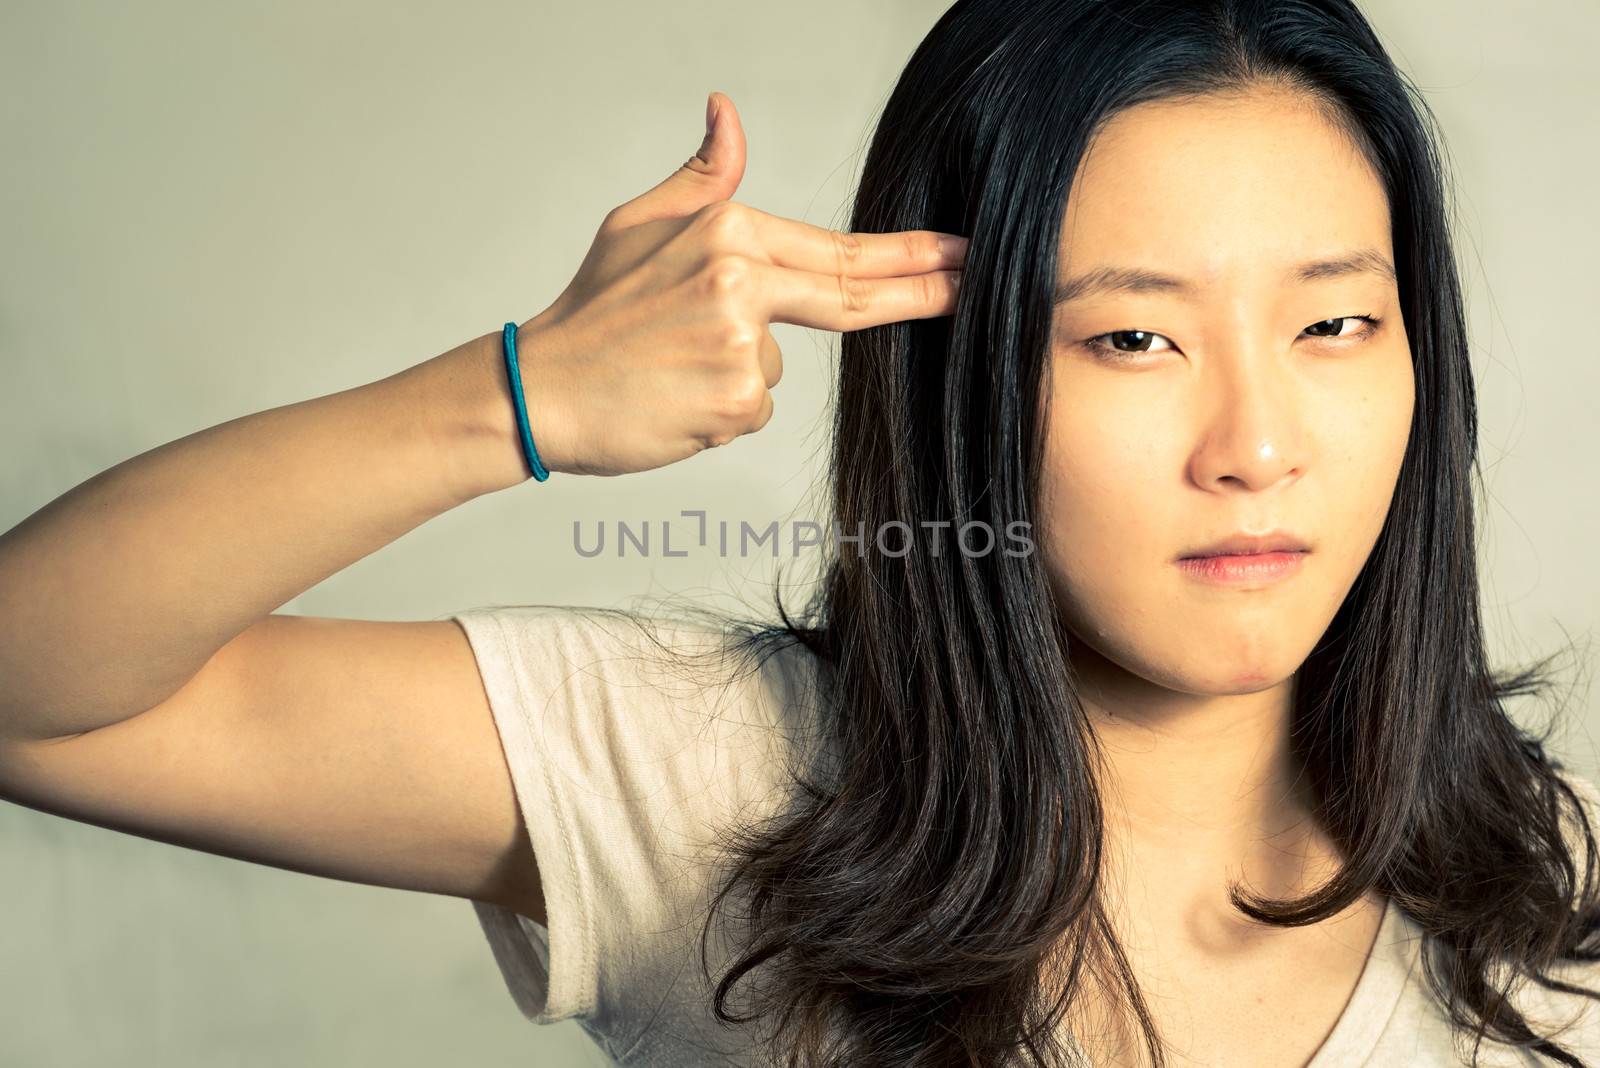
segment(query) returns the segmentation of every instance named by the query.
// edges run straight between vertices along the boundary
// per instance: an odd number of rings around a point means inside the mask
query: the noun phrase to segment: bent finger
[[[759,360],[764,379],[769,390],[779,383],[782,375],[782,353],[770,330],[766,330],[760,347]]]

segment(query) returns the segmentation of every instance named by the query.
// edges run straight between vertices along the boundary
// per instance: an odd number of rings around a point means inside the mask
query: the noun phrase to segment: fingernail
[[[713,133],[719,108],[714,91],[708,94],[706,106],[706,133],[708,137]]]

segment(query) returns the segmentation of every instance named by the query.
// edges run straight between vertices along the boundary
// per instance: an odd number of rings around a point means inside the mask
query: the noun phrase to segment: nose
[[[1298,400],[1285,372],[1272,369],[1272,358],[1258,359],[1229,359],[1226,366],[1215,366],[1207,390],[1206,415],[1201,424],[1201,433],[1191,456],[1188,475],[1196,486],[1208,492],[1260,491],[1294,482],[1303,472],[1307,458]]]

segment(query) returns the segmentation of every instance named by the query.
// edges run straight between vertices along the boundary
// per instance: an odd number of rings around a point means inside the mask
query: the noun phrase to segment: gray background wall
[[[0,11],[0,530],[127,456],[235,416],[370,381],[541,310],[569,280],[605,211],[663,178],[699,145],[704,94],[720,88],[741,108],[750,160],[737,200],[820,225],[840,225],[869,129],[905,58],[947,5],[941,0],[750,2],[339,4],[68,3],[7,1]],[[0,804],[0,1063],[11,1065],[579,1065],[596,1063],[573,1023],[535,1029],[515,1011],[466,902],[324,880],[206,855]],[[1591,328],[1600,219],[1592,189],[1600,158],[1600,77],[1592,62],[1600,11],[1590,0],[1368,0],[1370,17],[1441,117],[1454,167],[1483,417],[1485,612],[1497,653],[1520,657],[1579,642],[1574,728],[1558,736],[1558,752],[1592,776],[1600,704],[1587,682],[1600,588],[1593,464],[1600,455],[1600,362]],[[813,517],[833,337],[778,323],[787,368],[767,430],[676,466],[620,480],[563,478],[480,499],[422,527],[283,606],[286,612],[394,619],[437,618],[468,605],[532,601],[612,605],[655,592],[761,607],[772,562],[709,557],[580,560],[570,551],[570,522],[668,516],[697,505],[733,522]]]

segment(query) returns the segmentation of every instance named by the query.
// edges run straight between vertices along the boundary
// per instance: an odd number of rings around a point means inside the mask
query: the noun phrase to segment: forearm
[[[68,491],[0,537],[0,737],[48,737],[87,730],[125,719],[171,696],[235,635],[312,586],[439,514],[477,496],[526,480],[495,332],[377,382],[234,419],[181,438],[118,464]]]

